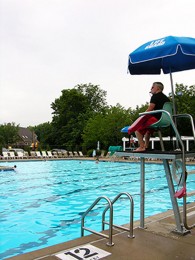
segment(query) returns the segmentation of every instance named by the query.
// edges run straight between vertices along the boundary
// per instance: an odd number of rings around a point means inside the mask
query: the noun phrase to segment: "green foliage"
[[[97,112],[103,112],[101,111],[107,107],[106,97],[107,93],[107,92],[101,89],[100,89],[98,85],[92,85],[90,82],[88,85],[84,84],[78,85],[74,88],[76,89],[81,93],[87,98],[89,107],[88,107],[90,111]]]
[[[176,88],[175,90],[176,96],[175,94],[175,99],[177,114],[190,114],[194,119],[195,117],[195,85],[189,86],[185,86],[182,84],[176,84]],[[185,118],[181,117],[183,118],[177,120],[177,124],[179,131],[181,135],[190,136],[192,135],[192,131],[189,119]]]
[[[44,123],[34,127],[31,127],[31,131],[33,131],[35,132],[40,143],[41,149],[43,149],[50,150],[53,144],[54,140],[53,141],[53,136],[54,130],[52,124],[48,122]]]
[[[195,85],[189,86],[185,86],[182,84],[176,84],[176,87],[175,94],[176,92],[175,99],[177,109],[177,113],[180,114],[180,113],[185,114],[185,113],[190,114],[195,118]]]
[[[8,123],[6,124],[0,125],[0,144],[1,148],[4,147],[9,148],[7,147],[11,146],[16,143],[19,139],[18,133],[19,127],[19,125],[15,125],[15,123]]]
[[[105,98],[106,92],[100,89],[98,86],[90,84],[86,85],[77,85],[72,89],[62,90],[62,95],[51,104],[51,108],[53,109],[53,115],[52,125],[55,130],[54,135],[54,145],[62,145],[67,147],[72,150],[74,147],[79,146],[82,142],[82,136],[83,130],[88,120],[96,114],[105,109],[106,104],[106,100]]]
[[[121,144],[121,140],[123,135],[120,130],[125,126],[123,125],[128,125],[131,121],[130,117],[131,109],[126,110],[118,104],[116,105],[118,106],[108,108],[102,113],[97,114],[95,117],[89,119],[83,131],[83,138],[84,144],[88,149],[91,148],[96,148],[97,146],[97,142],[99,141],[101,145],[101,149],[107,149],[111,145],[117,145]]]

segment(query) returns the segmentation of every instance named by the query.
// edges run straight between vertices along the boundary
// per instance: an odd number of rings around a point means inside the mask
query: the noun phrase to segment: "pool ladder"
[[[127,192],[123,192],[119,194],[111,201],[108,197],[105,196],[101,196],[97,198],[94,202],[87,210],[83,215],[81,221],[81,236],[84,236],[84,230],[88,231],[95,234],[108,239],[107,245],[109,246],[113,246],[114,244],[112,241],[113,231],[113,227],[126,231],[130,232],[129,233],[128,237],[130,238],[134,238],[135,237],[133,234],[133,218],[134,208],[134,204],[132,196],[128,193]],[[99,232],[96,231],[89,228],[85,227],[85,218],[87,215],[98,203],[98,202],[103,199],[107,201],[107,202],[106,206],[102,214],[102,231],[106,230],[105,229],[105,224],[109,225],[109,234],[107,235],[103,233]],[[125,195],[129,198],[130,204],[130,215],[129,228],[127,228],[123,226],[113,224],[113,206],[116,201],[123,195]],[[110,210],[109,217],[109,222],[106,222],[105,219],[106,212],[109,210]]]

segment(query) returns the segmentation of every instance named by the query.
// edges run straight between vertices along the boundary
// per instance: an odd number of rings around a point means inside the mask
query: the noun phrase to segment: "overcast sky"
[[[63,89],[70,89],[79,84],[86,84],[91,83],[98,86],[107,92],[107,103],[114,106],[118,103],[125,108],[133,108],[144,103],[150,99],[149,92],[152,82],[161,80],[165,86],[165,95],[171,92],[169,75],[153,75],[141,76],[127,74],[128,55],[138,47],[148,41],[164,37],[169,35],[195,37],[195,0],[162,0],[135,0],[16,0],[0,0],[0,124],[14,122],[22,126],[37,125],[52,120],[51,103],[60,96]],[[174,73],[173,78],[174,83],[182,83],[186,85],[195,85],[195,70],[182,72]]]

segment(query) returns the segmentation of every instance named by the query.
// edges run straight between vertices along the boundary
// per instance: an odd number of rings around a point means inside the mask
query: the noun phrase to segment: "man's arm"
[[[155,104],[154,103],[150,103],[146,111],[147,113],[149,111],[153,111],[155,107]]]

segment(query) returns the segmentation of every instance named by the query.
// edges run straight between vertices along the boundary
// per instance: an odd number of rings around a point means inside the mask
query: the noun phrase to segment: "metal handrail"
[[[115,244],[112,241],[113,222],[113,205],[109,198],[105,196],[100,196],[102,197],[97,198],[94,202],[82,216],[81,223],[81,236],[84,236],[84,230],[86,230],[97,235],[101,236],[105,238],[108,238],[109,240],[107,244],[108,246],[112,246]],[[101,200],[104,199],[108,202],[108,207],[110,210],[109,227],[109,235],[103,234],[99,232],[95,231],[84,226],[84,223],[86,215],[95,207],[100,200]]]
[[[190,119],[192,130],[193,135],[194,139],[194,143],[195,141],[195,128],[193,118],[190,114],[179,114],[172,116],[175,117],[177,120],[177,118],[188,117]]]
[[[112,205],[114,205],[114,204],[122,195],[126,195],[129,198],[131,207],[130,208],[130,223],[129,221],[130,225],[129,228],[123,227],[125,226],[121,226],[114,224],[113,225],[113,226],[118,228],[129,232],[129,233],[128,237],[132,238],[136,237],[133,234],[133,222],[134,206],[134,202],[132,197],[129,193],[125,192],[123,192],[119,194],[112,200]],[[109,209],[108,205],[103,212],[102,217],[102,230],[106,229],[105,228],[105,224],[109,224],[109,223],[105,221],[105,215],[108,209]]]

